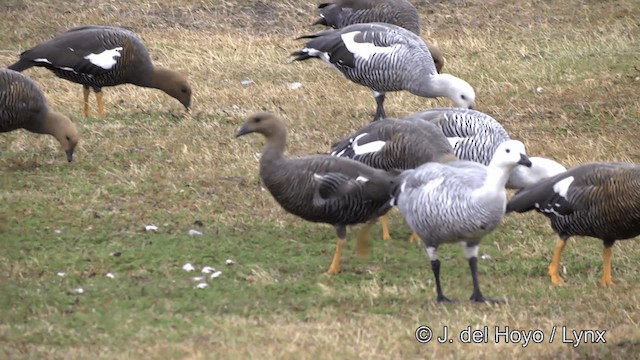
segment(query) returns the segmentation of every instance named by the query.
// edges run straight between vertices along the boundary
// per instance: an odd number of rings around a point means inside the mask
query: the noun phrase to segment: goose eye
[[[183,93],[187,93],[187,89],[186,88],[182,88],[181,91]]]
[[[66,136],[66,140],[69,141],[70,141],[70,137],[68,136]]]
[[[511,152],[510,149],[506,149],[506,153],[510,153]]]
[[[461,95],[461,99],[464,100],[466,100],[466,96],[465,95]]]

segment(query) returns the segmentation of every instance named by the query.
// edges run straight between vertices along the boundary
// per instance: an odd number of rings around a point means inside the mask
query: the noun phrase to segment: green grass
[[[491,257],[478,263],[483,294],[508,300],[504,306],[470,304],[471,278],[460,245],[444,246],[439,250],[445,294],[460,301],[450,305],[437,304],[430,264],[421,247],[408,242],[409,230],[395,210],[390,220],[393,242],[382,242],[378,224],[372,229],[372,254],[368,259],[358,258],[353,250],[358,227],[351,228],[340,275],[325,276],[335,248],[335,233],[330,225],[308,223],[285,213],[261,186],[257,160],[264,141],[259,136],[233,137],[248,114],[264,109],[282,114],[289,128],[289,156],[328,152],[330,144],[369,121],[375,106],[369,90],[348,82],[319,62],[289,63],[288,54],[302,44],[293,38],[319,29],[307,25],[315,19],[315,2],[231,1],[209,2],[191,1],[66,4],[64,13],[57,2],[11,1],[0,6],[0,64],[12,64],[19,52],[72,26],[92,23],[128,25],[144,38],[156,63],[188,72],[194,91],[193,109],[186,115],[176,101],[157,91],[128,85],[105,89],[107,119],[81,117],[81,88],[39,68],[24,71],[41,85],[51,106],[73,118],[82,136],[74,161],[68,164],[53,138],[17,131],[0,135],[0,358],[431,358],[631,358],[640,352],[639,241],[619,241],[614,247],[612,288],[597,285],[602,269],[602,242],[587,238],[571,239],[562,257],[564,287],[550,285],[547,269],[556,239],[545,218],[538,214],[509,215],[495,232],[484,239],[479,252]],[[446,54],[445,71],[467,79],[476,89],[479,109],[497,118],[514,137],[524,141],[531,155],[550,156],[568,166],[589,161],[640,161],[640,97],[638,1],[592,2],[535,1],[516,4],[494,1],[433,2],[415,1],[423,17],[424,37],[436,42]],[[574,348],[558,339],[542,344],[462,344],[418,344],[413,335],[420,324],[439,329],[446,325],[456,337],[462,330],[497,326],[523,330],[543,330],[547,340],[553,326],[605,330],[607,344],[587,344]],[[451,105],[444,100],[421,99],[406,93],[392,93],[385,103],[388,115],[400,117],[430,107]],[[193,279],[204,265],[223,271],[202,290]],[[181,269],[187,261],[197,267],[194,273]],[[288,90],[287,83],[302,82],[300,90]],[[188,236],[189,229],[201,230],[203,236]],[[144,230],[148,224],[158,225],[158,232]],[[244,79],[252,79],[255,85],[241,86]]]

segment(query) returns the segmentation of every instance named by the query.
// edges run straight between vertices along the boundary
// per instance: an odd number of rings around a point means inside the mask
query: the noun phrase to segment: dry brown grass
[[[17,185],[6,181],[1,198],[8,210],[0,214],[0,233],[18,227],[31,228],[21,220],[34,213],[78,231],[79,243],[97,235],[124,244],[138,237],[141,224],[151,223],[162,212],[163,230],[178,232],[196,216],[221,231],[243,233],[260,218],[283,230],[301,226],[301,221],[283,212],[260,185],[255,165],[263,142],[258,136],[236,141],[232,136],[247,114],[264,109],[281,113],[289,127],[290,156],[329,151],[330,144],[369,121],[376,105],[368,89],[347,82],[341,75],[318,62],[290,63],[288,54],[302,44],[294,37],[319,30],[308,25],[315,17],[315,2],[298,0],[272,1],[259,0],[132,2],[89,1],[64,3],[11,0],[0,5],[0,64],[12,64],[19,52],[70,27],[85,24],[114,24],[131,28],[144,39],[157,65],[187,71],[195,93],[192,112],[184,114],[179,103],[158,91],[127,85],[105,89],[107,119],[81,118],[81,86],[61,80],[42,68],[25,71],[41,85],[52,107],[73,117],[83,136],[74,164],[66,168],[55,140],[20,132],[1,135],[0,167],[7,177],[29,178]],[[187,312],[174,315],[193,326],[192,336],[183,339],[172,327],[143,327],[127,344],[113,343],[97,329],[68,329],[70,338],[89,332],[102,342],[62,340],[34,344],[12,340],[2,353],[9,358],[296,358],[499,358],[566,358],[638,356],[640,348],[640,295],[637,284],[638,240],[615,244],[614,277],[619,283],[613,290],[595,287],[600,265],[601,244],[594,240],[572,241],[565,255],[584,267],[571,268],[565,278],[577,280],[560,290],[551,286],[543,272],[555,239],[544,218],[528,214],[507,217],[498,237],[527,237],[516,241],[488,243],[485,248],[501,255],[513,277],[484,283],[494,292],[509,292],[510,304],[502,307],[440,306],[432,301],[433,284],[426,262],[417,264],[409,283],[390,286],[375,278],[341,286],[321,277],[313,282],[327,297],[335,297],[336,306],[309,311],[303,319],[287,308],[273,314],[251,315],[212,313],[197,321]],[[423,19],[424,37],[440,45],[446,56],[445,70],[467,80],[476,88],[478,109],[500,120],[515,138],[524,140],[530,154],[552,157],[568,166],[589,161],[640,161],[640,95],[639,1],[475,1],[421,1],[417,2]],[[487,346],[417,344],[412,334],[418,324],[447,325],[454,331],[486,325],[548,330],[553,324],[581,328],[607,329],[608,346],[590,345],[574,349],[560,343],[536,345],[491,344]],[[421,99],[406,93],[389,94],[386,105],[388,115],[399,117],[430,107],[451,105],[444,100]],[[36,327],[0,323],[0,341],[10,339],[15,331],[22,331],[25,339],[31,334],[56,334],[53,304]],[[0,278],[0,284],[12,284],[18,278],[39,278],[33,269],[46,259],[11,259]],[[379,308],[381,300],[425,298],[395,315],[379,314],[350,303],[355,297]],[[251,269],[246,282],[266,288],[283,280],[278,268],[264,263]],[[26,197],[33,203],[52,205],[46,210],[32,209],[22,201]],[[537,261],[538,269],[518,269],[519,261]],[[299,230],[330,234],[329,228],[319,225]],[[383,273],[382,264],[371,263],[365,268],[372,273]],[[453,258],[448,266],[467,267],[463,260]],[[131,273],[143,279],[154,277],[143,270]],[[301,90],[289,90],[287,83],[302,82]],[[467,289],[451,289],[459,297],[466,295]],[[284,238],[294,249],[299,238]],[[332,244],[321,255],[329,261]],[[240,85],[245,78],[256,82],[252,86]],[[397,212],[393,224],[402,232]],[[447,279],[448,289],[461,280]]]

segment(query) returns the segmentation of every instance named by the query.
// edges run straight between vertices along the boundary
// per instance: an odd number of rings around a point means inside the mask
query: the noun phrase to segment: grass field
[[[395,210],[391,218],[392,243],[383,242],[375,225],[372,257],[356,258],[351,240],[342,262],[342,274],[325,276],[336,243],[332,226],[308,223],[285,213],[260,185],[257,160],[263,144],[261,136],[233,137],[248,114],[265,109],[282,115],[289,127],[289,156],[327,152],[331,144],[369,121],[376,107],[370,92],[317,61],[290,64],[288,55],[302,44],[295,37],[320,30],[309,25],[316,17],[315,1],[184,0],[123,2],[89,0],[81,2],[10,0],[0,3],[0,66],[10,65],[22,51],[75,25],[110,24],[130,27],[144,39],[156,64],[187,72],[195,93],[192,111],[186,114],[179,103],[159,91],[128,85],[105,89],[106,119],[82,117],[82,87],[57,78],[44,68],[24,71],[41,85],[52,107],[72,117],[83,137],[71,164],[53,138],[17,131],[0,136],[0,358],[103,358],[107,359],[230,358],[482,358],[637,358],[640,351],[640,243],[637,239],[615,243],[613,262],[614,287],[604,288],[597,284],[602,270],[602,242],[591,238],[571,239],[562,259],[565,287],[552,286],[546,271],[556,239],[545,218],[538,214],[509,215],[495,232],[484,239],[479,251],[492,259],[479,261],[480,282],[486,296],[507,299],[507,304],[499,306],[470,304],[471,280],[460,246],[441,247],[443,287],[448,296],[462,300],[452,305],[437,304],[429,260],[419,246],[408,242],[409,230]],[[423,37],[439,44],[447,59],[444,70],[469,81],[476,89],[478,109],[499,119],[513,136],[525,142],[530,155],[551,157],[568,166],[591,161],[640,161],[640,1],[481,0],[437,1],[413,0],[423,17]],[[446,100],[423,99],[406,93],[391,93],[386,100],[387,115],[399,117],[436,106],[451,106]],[[543,332],[544,343],[494,343],[495,327]],[[605,330],[606,343],[572,345],[562,341],[563,326],[572,340],[571,330]],[[454,342],[419,344],[413,336],[419,325],[431,326],[438,337],[446,325]],[[463,330],[489,328],[488,344],[464,344],[458,337]],[[204,265],[223,271],[202,290],[193,279]],[[188,262],[197,267],[193,273],[181,268]],[[303,83],[298,90],[288,88],[293,81]],[[152,223],[158,231],[144,231]],[[189,236],[192,229],[203,235]]]

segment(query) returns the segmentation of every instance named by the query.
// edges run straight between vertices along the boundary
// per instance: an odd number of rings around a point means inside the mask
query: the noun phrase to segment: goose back
[[[153,69],[152,61],[146,48],[142,41],[135,33],[120,27],[88,25],[71,29],[50,40],[37,45],[21,54],[19,61],[9,67],[17,71],[21,71],[33,66],[41,66],[50,70],[56,75],[61,78],[98,89],[105,86],[113,86],[125,83],[130,83],[141,86],[148,86],[151,81],[150,77]]]
[[[46,100],[42,92],[33,80],[18,72],[6,69],[0,69],[0,132],[7,132],[22,128],[35,132],[42,132],[48,109]]]
[[[428,162],[455,159],[453,151],[441,130],[436,126],[427,122],[415,122],[398,119],[388,118],[373,122],[362,128],[336,144],[333,148],[331,154],[335,156],[350,158],[376,168],[387,170],[396,169],[412,169]]]
[[[420,34],[420,20],[417,9],[408,0],[338,0],[333,3],[325,3],[318,5],[322,16],[313,24],[320,24],[336,28],[340,28],[357,23],[364,23],[379,22],[388,23],[402,27],[418,35]]]

